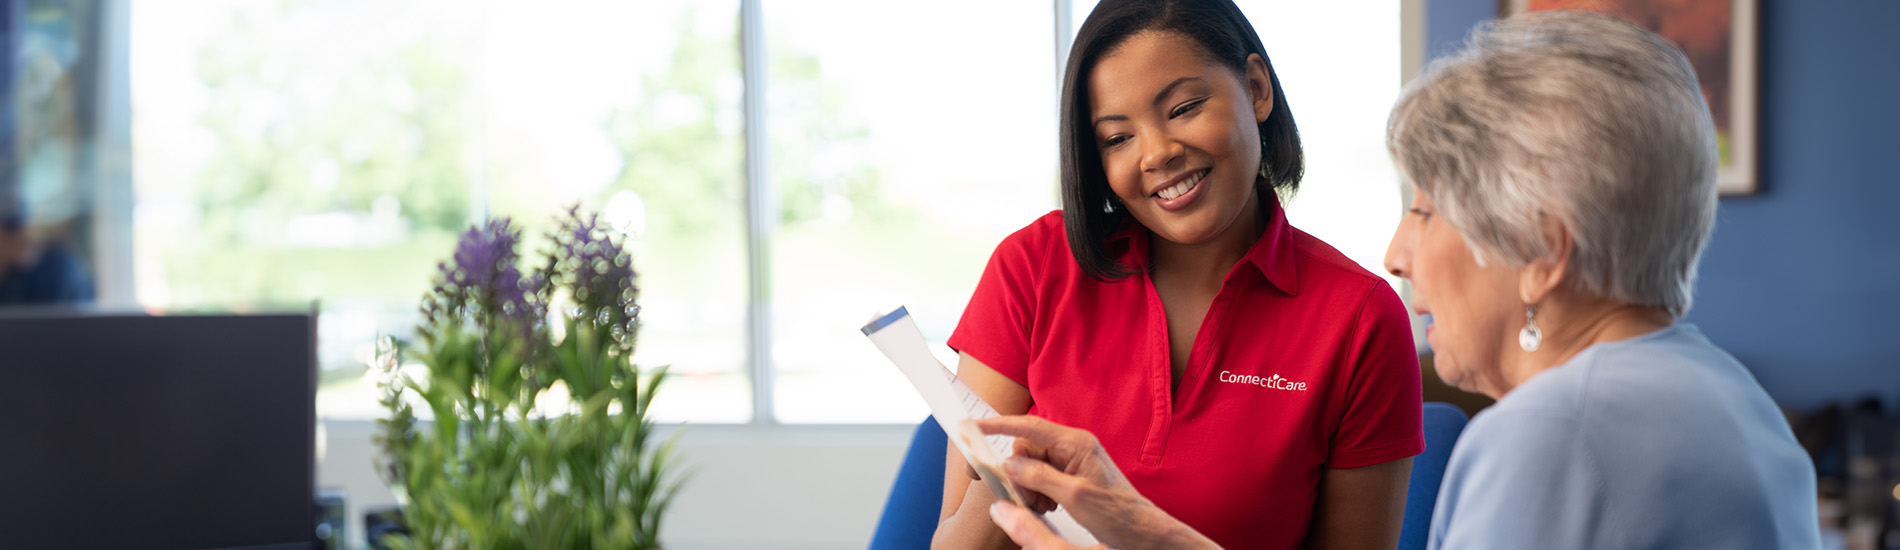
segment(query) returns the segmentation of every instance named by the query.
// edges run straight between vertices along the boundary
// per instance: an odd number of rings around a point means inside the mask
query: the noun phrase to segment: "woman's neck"
[[[1151,264],[1155,272],[1164,272],[1171,277],[1184,277],[1188,280],[1210,282],[1217,288],[1236,262],[1243,258],[1262,234],[1269,220],[1264,208],[1259,205],[1257,188],[1247,199],[1254,205],[1244,209],[1236,219],[1218,235],[1206,242],[1189,244],[1176,243],[1151,234],[1150,243]]]
[[[1542,333],[1542,344],[1536,352],[1520,352],[1515,363],[1517,367],[1504,374],[1506,387],[1497,397],[1522,384],[1543,371],[1565,364],[1590,346],[1635,338],[1667,328],[1675,322],[1674,316],[1662,308],[1624,304],[1596,298],[1583,298],[1572,294],[1563,298],[1553,297],[1537,310],[1538,325]]]

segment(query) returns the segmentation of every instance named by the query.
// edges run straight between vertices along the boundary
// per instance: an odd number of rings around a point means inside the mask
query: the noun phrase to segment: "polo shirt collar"
[[[1269,283],[1287,295],[1298,295],[1298,278],[1295,263],[1295,242],[1293,229],[1287,222],[1285,213],[1276,193],[1269,192],[1266,199],[1270,209],[1266,228],[1240,261],[1254,266]],[[1117,248],[1117,241],[1126,241],[1118,260],[1146,271],[1150,263],[1149,243],[1152,233],[1133,221],[1130,216],[1121,229],[1109,236],[1110,250]]]

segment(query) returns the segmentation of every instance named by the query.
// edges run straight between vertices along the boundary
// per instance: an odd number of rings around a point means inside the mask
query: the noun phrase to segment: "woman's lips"
[[[1196,178],[1192,180],[1191,187],[1186,192],[1171,199],[1164,199],[1161,192],[1157,192],[1153,197],[1157,204],[1166,211],[1177,211],[1186,208],[1204,194],[1206,187],[1206,181],[1211,170],[1202,170]]]

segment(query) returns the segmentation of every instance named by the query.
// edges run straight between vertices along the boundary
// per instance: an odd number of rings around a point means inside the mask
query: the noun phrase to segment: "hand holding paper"
[[[975,419],[994,417],[999,414],[958,379],[931,354],[922,334],[903,307],[866,324],[861,330],[905,375],[922,396],[953,446],[957,448],[995,495],[1026,507],[1026,503],[999,471],[1002,459],[1010,453],[1014,438],[1000,435],[985,437],[974,423]]]
[[[984,435],[974,421],[1000,415],[930,353],[928,344],[905,308],[900,307],[865,324],[861,330],[899,369],[919,392],[950,440],[994,495],[1024,508],[1030,508],[1022,495],[1001,471],[1002,460],[1012,454],[1015,438],[1007,435]],[[1063,510],[1058,509],[1046,516],[1052,528],[1070,542],[1085,545],[1095,544],[1095,539]]]

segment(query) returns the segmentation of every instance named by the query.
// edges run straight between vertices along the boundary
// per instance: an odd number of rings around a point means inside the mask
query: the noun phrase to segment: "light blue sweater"
[[[1567,363],[1538,374],[1473,419],[1454,448],[1436,506],[1430,538],[1431,549],[1485,549],[1814,548],[1819,546],[1814,468],[1778,409],[1748,370],[1691,326],[1680,323],[1655,333],[1587,348]]]

